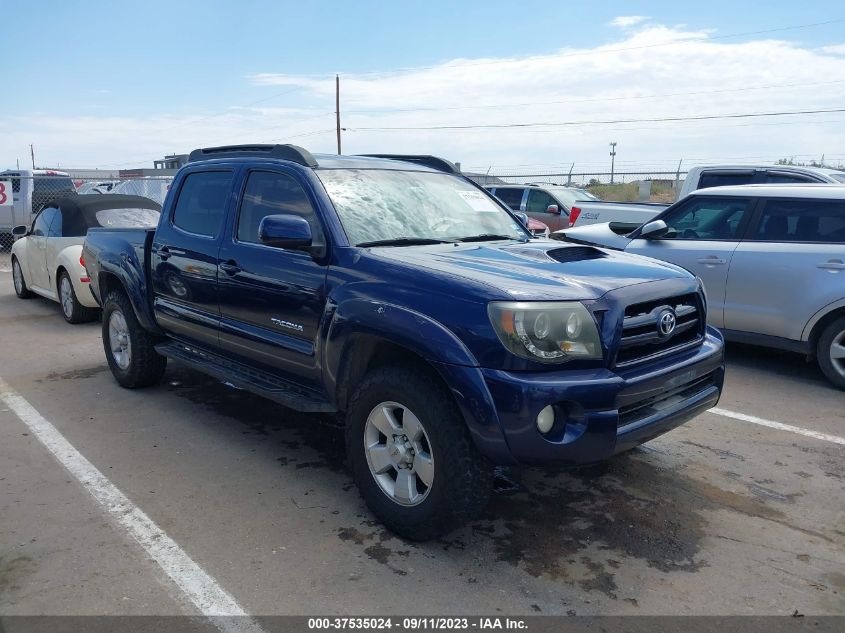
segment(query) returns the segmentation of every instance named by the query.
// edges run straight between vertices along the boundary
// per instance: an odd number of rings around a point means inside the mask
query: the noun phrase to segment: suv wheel
[[[841,317],[827,326],[819,338],[816,351],[819,365],[826,377],[836,386],[841,389],[845,389],[845,317]]]
[[[148,386],[157,383],[165,371],[167,359],[156,352],[154,347],[156,342],[155,338],[141,326],[136,317],[132,305],[124,292],[116,290],[109,293],[103,305],[102,336],[105,354],[112,373],[120,385],[127,388],[136,388]]]
[[[450,393],[433,377],[410,366],[392,366],[374,370],[364,378],[350,400],[346,429],[346,447],[355,481],[368,507],[389,529],[410,540],[422,541],[438,537],[478,516],[487,504],[492,487],[492,468],[474,446],[465,423]]]

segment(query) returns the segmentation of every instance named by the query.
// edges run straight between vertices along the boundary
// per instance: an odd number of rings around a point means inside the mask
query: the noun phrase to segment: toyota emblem
[[[664,337],[668,337],[674,332],[676,325],[676,316],[673,310],[669,309],[662,310],[658,317],[658,330],[660,335]]]

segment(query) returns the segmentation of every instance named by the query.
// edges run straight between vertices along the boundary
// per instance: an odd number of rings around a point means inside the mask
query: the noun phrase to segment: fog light
[[[539,431],[544,434],[549,432],[553,427],[555,420],[555,413],[553,407],[550,405],[543,408],[538,415],[536,424]]]

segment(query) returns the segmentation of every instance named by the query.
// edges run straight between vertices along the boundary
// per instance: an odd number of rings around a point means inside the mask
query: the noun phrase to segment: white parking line
[[[24,398],[0,377],[0,398],[30,430],[33,434],[70,473],[82,484],[104,510],[115,519],[116,523],[134,538],[203,615],[209,617],[218,629],[227,633],[263,633],[263,629],[248,615],[232,596],[228,593],[139,508],[132,503],[121,491],[92,464],[47,420]]]
[[[708,412],[718,415],[771,428],[798,434],[820,440],[842,445],[845,445],[845,437],[828,434],[778,422],[719,408],[712,408]]]

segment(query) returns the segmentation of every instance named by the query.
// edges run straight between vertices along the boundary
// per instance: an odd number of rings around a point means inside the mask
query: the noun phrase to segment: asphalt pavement
[[[845,445],[845,394],[829,386],[815,367],[796,355],[745,346],[730,346],[726,389],[718,409],[798,428],[791,432],[711,412],[601,467],[572,472],[527,469],[502,471],[493,501],[481,520],[435,542],[414,545],[384,530],[363,505],[344,463],[342,435],[329,418],[295,413],[171,362],[161,385],[135,392],[120,388],[107,370],[98,323],[70,326],[61,319],[58,305],[38,298],[24,301],[15,298],[9,272],[0,271],[0,377],[7,388],[0,406],[0,614],[198,614],[202,611],[184,586],[186,570],[167,570],[155,548],[142,540],[122,515],[102,504],[98,489],[118,490],[157,530],[151,539],[169,539],[212,583],[250,614],[685,614],[845,614]],[[34,415],[72,447],[51,450],[33,430]],[[100,484],[73,474],[65,462],[71,453],[104,477]],[[36,413],[21,416],[22,401]]]

